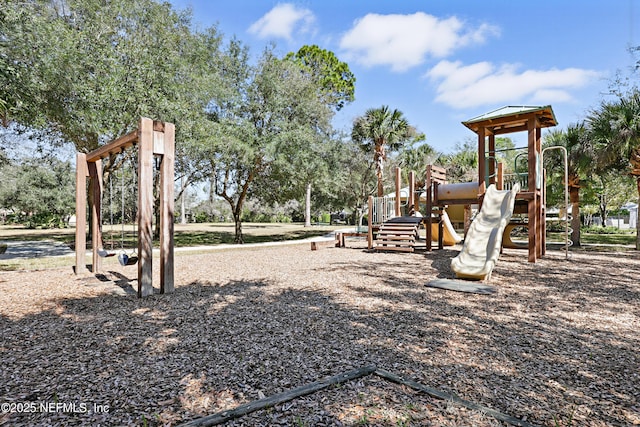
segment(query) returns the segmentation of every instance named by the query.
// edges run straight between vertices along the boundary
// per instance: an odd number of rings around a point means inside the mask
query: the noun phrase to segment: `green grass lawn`
[[[273,241],[297,240],[324,235],[337,229],[346,228],[346,226],[315,225],[308,228],[299,223],[243,223],[242,228],[245,243],[261,243]],[[175,224],[174,239],[176,248],[200,246],[213,246],[223,244],[233,244],[235,235],[235,227],[233,223],[203,223],[201,224]],[[0,226],[0,241],[6,242],[10,246],[12,241],[34,241],[51,240],[64,243],[72,246],[75,240],[75,228],[61,229],[28,229],[22,226]],[[65,266],[71,261],[67,257],[57,258],[26,258],[6,260],[0,260],[0,271],[27,269],[38,269]],[[119,251],[122,247],[130,249],[136,246],[136,234],[132,225],[125,225],[124,246],[122,242],[122,227],[118,225],[111,226],[103,225],[103,238],[105,249]],[[156,238],[153,245],[157,247],[159,243]],[[115,257],[104,260],[113,261]]]
[[[611,250],[622,250],[629,249],[628,246],[631,245],[635,247],[636,236],[635,231],[629,232],[622,231],[617,233],[609,233],[605,234],[597,233],[591,233],[587,231],[582,231],[580,236],[582,245],[594,245],[598,249],[604,249],[611,248]],[[547,232],[547,242],[556,243],[560,243],[564,242],[565,237],[564,233],[556,232]],[[524,240],[526,240],[528,236],[524,235],[520,237]],[[618,245],[618,249],[614,247]]]
[[[316,225],[306,228],[300,223],[289,224],[281,223],[245,223],[242,227],[245,243],[260,243],[272,241],[297,240],[312,237],[321,236],[337,229],[347,228],[347,226]],[[204,223],[202,224],[176,224],[174,238],[176,248],[200,246],[211,246],[233,243],[235,232],[234,223]],[[72,245],[75,239],[75,229],[27,229],[21,226],[0,226],[0,241],[7,242],[9,246],[12,241],[29,241],[52,240]],[[612,233],[594,233],[584,229],[581,235],[583,245],[588,245],[592,249],[616,251],[631,250],[635,243],[635,230]],[[71,262],[66,256],[61,258],[39,258],[0,260],[0,270],[38,269],[64,266]],[[107,226],[103,226],[105,248],[110,249],[113,241],[113,249],[117,251],[121,248],[121,225]],[[132,225],[127,225],[125,229],[124,248],[133,248],[136,243],[136,236]],[[564,233],[548,232],[546,240],[550,243],[559,243],[564,241]],[[519,237],[526,241],[526,233]]]
[[[307,227],[300,223],[242,223],[242,229],[245,243],[259,243],[271,241],[295,240],[324,235],[334,230],[347,227],[346,226],[318,225]],[[174,231],[175,247],[183,247],[234,243],[235,228],[233,223],[200,223],[196,224],[175,224]],[[22,226],[0,226],[0,241],[27,241],[52,240],[69,244],[73,243],[75,239],[75,228],[59,229],[28,229]],[[122,242],[122,227],[118,225],[103,225],[105,247],[109,247],[113,241],[114,247],[119,248]],[[124,225],[124,247],[132,247],[136,238],[136,231],[132,225]]]

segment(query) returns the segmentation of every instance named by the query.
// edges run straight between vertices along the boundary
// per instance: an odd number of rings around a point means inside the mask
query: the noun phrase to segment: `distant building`
[[[625,210],[629,212],[629,214],[619,215],[611,215],[607,217],[605,225],[622,229],[635,229],[637,225],[638,215],[638,204],[636,203],[629,202],[622,206],[621,205],[621,210]],[[601,225],[602,221],[600,217],[594,217],[593,220],[594,225]]]

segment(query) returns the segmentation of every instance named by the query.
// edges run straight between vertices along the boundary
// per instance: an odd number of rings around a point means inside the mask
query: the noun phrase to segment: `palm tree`
[[[571,224],[572,232],[571,239],[575,247],[581,246],[580,237],[580,189],[584,182],[583,178],[593,165],[594,157],[586,138],[587,132],[584,123],[569,124],[566,130],[555,130],[546,135],[545,146],[563,146],[567,151],[567,158],[569,199],[571,206]],[[552,159],[552,166],[561,166],[561,159],[559,156],[549,158]]]
[[[456,144],[454,153],[440,155],[436,161],[436,163],[446,168],[447,172],[447,180],[454,183],[461,182],[468,182],[477,180],[478,172],[478,150],[475,141],[471,139],[467,139],[461,144]]]
[[[597,166],[599,170],[615,169],[621,171],[625,170],[636,179],[638,198],[640,203],[640,90],[636,87],[628,94],[613,102],[603,102],[598,109],[592,112],[588,118],[591,138],[594,144],[597,156]],[[640,221],[636,221],[637,226],[636,249],[640,251]]]
[[[379,197],[383,196],[384,192],[383,179],[384,165],[387,149],[392,151],[397,150],[408,141],[418,141],[424,139],[424,134],[418,134],[415,128],[410,125],[407,120],[403,117],[403,113],[396,109],[390,111],[388,106],[366,110],[365,115],[355,119],[352,131],[352,139],[366,149],[369,150],[373,149],[377,180],[377,192]]]
[[[408,171],[413,171],[417,174],[416,187],[423,187],[427,166],[433,163],[439,156],[435,149],[428,144],[425,143],[417,147],[411,147],[403,149],[399,154],[397,158],[398,166],[402,168],[403,174],[403,179],[408,179]]]

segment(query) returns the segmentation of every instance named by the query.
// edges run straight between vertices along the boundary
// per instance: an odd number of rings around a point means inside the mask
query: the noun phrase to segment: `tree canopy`
[[[317,87],[313,81],[299,71],[298,66],[290,61],[278,59],[271,50],[266,50],[256,66],[252,66],[247,56],[232,42],[231,53],[232,63],[235,69],[225,81],[226,96],[214,100],[209,116],[214,125],[215,134],[208,140],[212,184],[216,195],[226,200],[230,204],[236,226],[236,243],[242,243],[241,217],[243,205],[255,182],[266,179],[292,151],[299,155],[308,151],[308,142],[314,138],[316,129],[327,129],[332,112],[316,95]]]
[[[215,85],[203,85],[200,79],[213,77],[206,70],[215,64],[220,37],[214,28],[198,33],[192,32],[189,13],[176,13],[168,3],[160,3],[150,0],[117,0],[106,2],[91,0],[70,0],[63,2],[33,0],[22,2],[6,2],[0,33],[1,47],[0,60],[11,64],[2,75],[3,123],[15,121],[23,125],[56,133],[65,141],[72,141],[78,151],[89,152],[103,143],[131,131],[142,116],[176,122],[181,130],[189,132],[194,125],[187,122],[193,113],[203,109]]]
[[[346,104],[354,101],[355,97],[355,85],[356,79],[346,63],[339,60],[333,52],[323,49],[316,45],[305,45],[299,49],[297,53],[290,53],[284,58],[292,60],[299,64],[310,76],[318,85],[320,95],[324,100],[324,102],[338,110],[342,109]]]

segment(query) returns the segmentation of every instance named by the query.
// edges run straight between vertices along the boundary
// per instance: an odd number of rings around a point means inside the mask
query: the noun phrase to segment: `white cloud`
[[[496,27],[484,24],[477,28],[467,28],[464,22],[455,17],[443,19],[421,12],[409,15],[392,14],[388,15],[369,14],[355,21],[353,26],[341,39],[340,48],[347,59],[356,61],[367,66],[390,65],[394,71],[403,71],[423,63],[427,56],[439,58],[448,56],[455,50],[466,45],[483,43],[489,35],[497,35],[499,31]]]
[[[519,71],[519,65],[509,64],[498,67],[488,62],[482,62],[464,66],[460,61],[452,62],[444,60],[439,63],[429,71],[426,75],[431,81],[437,83],[436,89],[437,93],[436,101],[443,103],[455,108],[468,108],[487,104],[506,103],[520,103],[526,101],[547,104],[554,102],[567,102],[572,100],[571,90],[581,88],[602,76],[598,71],[575,68]]]
[[[249,27],[248,32],[256,35],[261,38],[282,38],[291,41],[294,31],[301,33],[310,32],[315,21],[315,16],[309,9],[299,8],[290,3],[283,3],[276,6]]]

